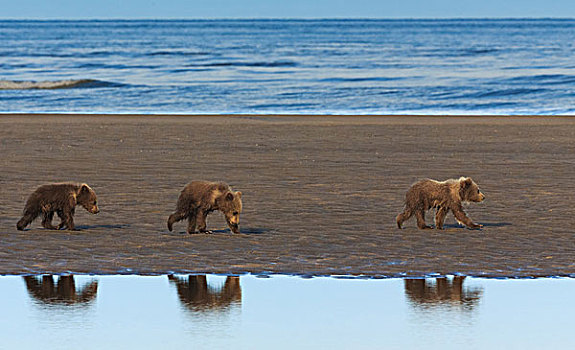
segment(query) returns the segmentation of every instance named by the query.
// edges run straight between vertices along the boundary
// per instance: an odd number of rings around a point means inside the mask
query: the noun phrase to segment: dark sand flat
[[[363,117],[255,116],[90,116],[4,115],[0,117],[0,274],[77,273],[265,273],[390,276],[458,273],[477,276],[573,276],[575,272],[575,117]],[[415,180],[428,177],[441,180],[465,175],[473,177],[487,196],[485,203],[468,205],[467,215],[486,226],[480,231],[458,227],[452,215],[447,216],[447,230],[418,230],[412,218],[401,231],[395,227],[395,216],[401,211],[406,190]],[[211,235],[187,235],[185,221],[175,225],[176,232],[167,231],[166,222],[184,185],[193,179],[224,180],[245,194],[240,236],[229,232],[220,213],[213,213],[208,219],[208,227],[217,231]],[[42,230],[39,219],[23,233],[15,228],[28,195],[40,184],[64,181],[88,182],[99,195],[100,214],[92,215],[78,207],[75,218],[79,232]],[[431,225],[433,213],[429,212],[426,218]]]

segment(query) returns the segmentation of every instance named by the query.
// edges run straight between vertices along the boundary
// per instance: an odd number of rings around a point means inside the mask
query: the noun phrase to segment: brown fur
[[[176,211],[168,217],[168,229],[172,232],[173,224],[184,219],[188,218],[188,227],[187,232],[191,234],[198,228],[199,232],[206,233],[211,233],[206,228],[206,219],[208,214],[216,210],[222,211],[230,228],[235,233],[239,233],[239,219],[242,209],[241,192],[233,192],[229,185],[219,182],[193,181],[184,187],[177,201]]]
[[[17,222],[17,229],[22,230],[41,214],[42,216],[42,226],[47,229],[59,229],[66,228],[69,230],[75,230],[73,218],[76,205],[81,205],[88,211],[93,214],[97,214],[99,211],[97,204],[97,197],[94,191],[86,184],[64,183],[58,183],[39,186],[29,197],[23,211],[23,217]],[[61,223],[56,227],[52,225],[52,220],[55,212],[60,217]]]
[[[420,229],[429,229],[425,222],[425,212],[432,208],[437,208],[435,219],[436,229],[443,229],[443,224],[447,213],[451,210],[458,222],[466,225],[471,228],[480,228],[483,226],[474,223],[465,213],[462,206],[462,202],[481,202],[486,198],[480,191],[476,183],[470,178],[461,177],[460,179],[452,179],[441,182],[428,179],[422,180],[411,186],[406,195],[405,208],[403,212],[398,215],[396,219],[398,228],[402,228],[403,223],[415,214],[417,219],[417,224]]]

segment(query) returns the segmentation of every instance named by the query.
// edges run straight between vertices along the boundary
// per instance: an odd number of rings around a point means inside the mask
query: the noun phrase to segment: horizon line
[[[574,20],[575,17],[559,17],[549,16],[535,17],[523,16],[512,17],[508,16],[480,17],[468,17],[464,16],[458,17],[368,17],[352,17],[337,16],[333,17],[197,17],[193,18],[171,17],[101,17],[48,17],[44,18],[38,17],[0,17],[0,21],[97,21],[161,21],[165,20],[184,21],[199,21],[203,20],[207,21],[230,20],[284,20],[288,21],[293,20],[305,21],[322,20],[371,20],[375,21],[380,20]]]

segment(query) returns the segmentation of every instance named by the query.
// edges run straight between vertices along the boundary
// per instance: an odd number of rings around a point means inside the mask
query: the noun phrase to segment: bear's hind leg
[[[19,230],[21,231],[33,220],[28,220],[30,219],[24,216],[18,221],[16,226],[18,231]]]
[[[172,231],[173,229],[173,224],[180,221],[184,219],[188,216],[188,213],[179,212],[175,212],[169,216],[167,224],[169,231]]]
[[[417,225],[419,229],[431,229],[432,227],[425,224],[425,210],[423,209],[418,209],[416,212]]]
[[[414,211],[410,209],[406,208],[405,209],[402,213],[401,213],[397,215],[396,220],[398,228],[400,228],[401,230],[403,222],[407,221],[414,213]]]
[[[18,221],[17,225],[17,229],[21,231],[25,229],[24,228],[30,224],[41,214],[42,210],[37,206],[29,206],[27,205],[24,210],[24,212],[22,218]]]
[[[36,216],[30,213],[25,213],[22,218],[18,221],[17,225],[17,229],[21,231],[33,221],[36,217]]]

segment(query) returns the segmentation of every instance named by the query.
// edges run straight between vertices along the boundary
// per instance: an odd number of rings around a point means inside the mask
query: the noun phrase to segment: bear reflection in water
[[[191,275],[187,277],[167,275],[171,285],[175,285],[180,302],[192,311],[203,312],[226,310],[242,302],[242,293],[239,276],[227,276],[222,287],[214,287],[209,284],[206,275]],[[465,276],[456,276],[451,279],[444,277],[434,279],[404,279],[404,288],[407,299],[412,305],[424,307],[445,306],[461,306],[467,309],[471,309],[477,305],[483,293],[481,287],[464,288]],[[93,280],[77,289],[73,275],[61,276],[43,275],[45,276],[23,276],[29,296],[41,303],[51,305],[88,305],[97,298],[98,280]]]
[[[215,288],[209,285],[207,279],[206,275],[191,275],[186,278],[179,277],[172,275],[168,275],[169,281],[175,284],[179,298],[182,303],[193,311],[206,311],[223,310],[228,308],[233,305],[240,304],[242,296],[240,284],[240,277],[234,276],[227,276],[224,285],[220,288]]]
[[[72,305],[78,305],[87,304],[96,299],[98,286],[98,281],[92,281],[81,288],[77,290],[73,275],[59,276],[56,283],[53,275],[45,275],[43,276],[23,276],[29,295],[37,301],[47,304]]]
[[[465,277],[461,276],[455,276],[451,280],[446,277],[436,278],[434,284],[432,279],[404,279],[405,293],[411,303],[421,306],[450,305],[458,305],[471,308],[478,304],[483,292],[481,288],[463,288]]]

